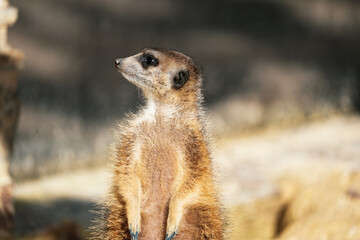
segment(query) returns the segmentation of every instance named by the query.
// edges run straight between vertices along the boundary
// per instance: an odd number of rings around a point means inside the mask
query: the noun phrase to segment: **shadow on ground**
[[[46,230],[56,229],[61,226],[72,229],[72,228],[76,229],[77,234],[84,236],[89,234],[88,230],[86,230],[90,225],[90,221],[94,219],[95,214],[89,211],[94,211],[96,205],[94,202],[84,201],[73,199],[58,199],[53,201],[40,202],[36,201],[20,200],[15,201],[16,214],[15,221],[15,231],[18,237],[30,236],[38,233],[46,232]],[[70,237],[65,239],[71,239]]]

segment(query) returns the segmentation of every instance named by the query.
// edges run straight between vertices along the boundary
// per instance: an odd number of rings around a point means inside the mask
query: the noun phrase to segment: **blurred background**
[[[61,0],[11,0],[10,4],[18,9],[18,20],[8,31],[8,43],[24,54],[18,64],[19,73],[17,93],[21,102],[10,162],[10,174],[15,184],[14,198],[16,211],[13,237],[31,239],[40,236],[45,239],[83,239],[90,233],[86,230],[93,216],[94,203],[102,197],[106,189],[108,144],[113,141],[112,128],[130,111],[135,111],[142,102],[138,89],[123,78],[114,68],[114,59],[135,54],[144,47],[171,48],[191,56],[203,68],[205,104],[209,111],[209,124],[214,137],[214,160],[229,215],[231,239],[360,239],[360,233],[360,94],[360,2],[355,0],[225,0],[221,1],[111,0]]]

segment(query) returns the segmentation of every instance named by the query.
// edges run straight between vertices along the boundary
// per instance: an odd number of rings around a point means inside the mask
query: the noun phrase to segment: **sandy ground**
[[[227,206],[250,203],[257,199],[262,198],[277,191],[276,181],[285,175],[295,174],[299,171],[310,171],[315,168],[328,169],[341,169],[345,171],[352,171],[360,168],[360,116],[348,115],[350,116],[333,116],[326,119],[318,120],[291,127],[281,128],[270,128],[257,131],[250,134],[237,135],[217,140],[215,144],[214,163],[216,171],[219,176],[219,182],[223,192],[224,200]],[[95,203],[105,195],[109,170],[105,167],[96,169],[76,171],[66,174],[44,178],[40,180],[17,184],[15,191],[17,216],[15,226],[18,236],[67,220],[72,220],[80,224],[85,230],[94,216],[89,210],[95,209]]]

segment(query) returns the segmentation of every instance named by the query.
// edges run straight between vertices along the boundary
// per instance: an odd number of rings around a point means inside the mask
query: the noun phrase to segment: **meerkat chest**
[[[147,123],[140,127],[137,135],[141,146],[141,154],[146,161],[152,161],[158,164],[170,164],[177,159],[177,152],[179,152],[182,140],[181,139],[181,132],[170,124],[164,123],[151,123],[149,124]]]
[[[182,138],[182,132],[170,123],[159,120],[158,122],[146,122],[139,126],[137,135],[139,140],[139,144],[138,149],[140,158],[139,161],[139,172],[144,192],[147,200],[150,202],[157,202],[161,199],[165,201],[170,197],[172,190],[172,185],[181,169],[180,161],[181,161],[182,152],[181,148],[183,139]],[[154,198],[159,199],[154,201]]]
[[[179,121],[180,116],[177,116],[173,113],[177,110],[168,107],[158,112],[152,112],[155,110],[147,110],[144,115],[139,118],[137,130],[137,136],[139,136],[141,141],[144,146],[152,146],[153,149],[156,149],[159,154],[164,153],[169,151],[173,152],[174,148],[178,148],[180,144],[184,141],[184,134],[185,136],[186,127],[182,126],[181,121]]]

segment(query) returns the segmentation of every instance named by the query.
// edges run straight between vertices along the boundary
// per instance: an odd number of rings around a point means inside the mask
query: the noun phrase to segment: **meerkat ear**
[[[186,70],[182,70],[178,72],[177,72],[173,78],[173,81],[172,88],[177,89],[179,89],[184,86],[184,84],[188,81],[189,77],[189,72]]]

